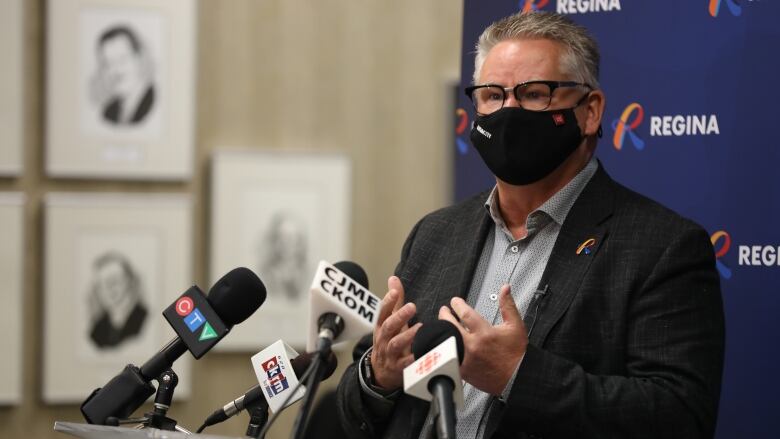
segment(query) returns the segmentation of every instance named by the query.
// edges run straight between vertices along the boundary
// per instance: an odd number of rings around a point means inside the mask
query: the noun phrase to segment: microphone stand
[[[167,417],[167,413],[170,408],[174,392],[178,382],[178,375],[170,368],[160,374],[157,379],[159,384],[157,390],[153,410],[144,414],[142,418],[135,418],[119,419],[115,417],[108,417],[106,424],[117,426],[125,424],[141,424],[136,428],[155,428],[168,431],[179,431],[189,435],[193,433],[178,425],[176,420]]]
[[[246,407],[246,409],[250,416],[250,420],[246,432],[246,436],[252,438],[258,438],[263,439],[265,435],[261,438],[260,434],[263,428],[269,419],[268,412],[268,405],[261,402],[259,403],[254,403]]]
[[[313,371],[306,385],[306,394],[301,408],[297,416],[294,424],[292,437],[295,439],[302,439],[305,432],[307,419],[314,401],[315,394],[324,375],[326,370],[327,359],[331,353],[332,342],[344,330],[344,321],[340,316],[334,313],[325,313],[319,319],[318,325],[320,329],[316,349],[317,354],[311,366]]]

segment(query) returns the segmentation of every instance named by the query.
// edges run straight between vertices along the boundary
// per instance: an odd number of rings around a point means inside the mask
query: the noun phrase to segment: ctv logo
[[[740,16],[742,12],[742,8],[736,0],[710,0],[709,5],[709,12],[712,17],[717,17],[721,9],[722,3],[726,3],[727,7],[733,16]]]
[[[556,8],[556,13],[569,14],[618,11],[621,11],[621,5],[619,0],[558,0]]]
[[[289,386],[288,382],[282,371],[277,357],[273,357],[262,363],[262,368],[265,373],[267,378],[264,382],[264,386],[267,393],[272,398],[287,389]]]
[[[529,12],[541,10],[543,8],[548,4],[549,0],[519,0],[519,9],[523,12]]]
[[[435,351],[429,353],[424,356],[421,362],[417,365],[415,369],[415,373],[419,375],[423,375],[431,371],[438,363],[441,356],[439,352]]]
[[[650,115],[650,136],[654,137],[714,135],[720,135],[718,119],[716,114],[705,115],[679,114],[675,115]],[[633,102],[626,107],[619,118],[614,120],[611,125],[614,132],[612,143],[616,150],[622,150],[627,134],[632,143],[637,150],[643,150],[645,145],[644,141],[636,132],[645,118],[645,110],[639,103]]]
[[[183,318],[183,320],[191,332],[194,333],[202,327],[203,328],[199,336],[198,340],[201,341],[209,340],[218,337],[217,333],[205,318],[199,309],[194,306],[194,302],[189,296],[183,296],[178,299],[175,305],[176,313]]]

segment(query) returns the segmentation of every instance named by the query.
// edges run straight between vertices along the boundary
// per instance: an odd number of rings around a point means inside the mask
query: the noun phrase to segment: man
[[[141,123],[151,111],[154,103],[155,94],[150,61],[138,37],[133,30],[125,26],[114,26],[102,33],[99,39],[97,49],[98,69],[92,80],[91,88],[92,98],[101,106],[103,119],[113,125],[135,125]]]
[[[464,337],[465,357],[461,367],[466,405],[458,411],[457,438],[578,437],[712,437],[715,427],[723,359],[724,325],[718,277],[707,233],[695,224],[614,182],[593,156],[602,125],[605,97],[598,84],[599,50],[589,33],[564,16],[544,12],[510,16],[488,27],[478,41],[473,88],[466,89],[478,113],[470,139],[497,180],[493,190],[424,217],[407,238],[395,276],[390,278],[375,331],[373,348],[345,372],[339,387],[339,412],[350,437],[417,438],[432,434],[427,403],[402,394],[402,369],[413,361],[409,346],[420,325],[436,317],[454,323]]]

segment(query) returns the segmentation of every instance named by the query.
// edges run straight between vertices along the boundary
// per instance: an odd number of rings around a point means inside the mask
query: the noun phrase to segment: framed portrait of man
[[[0,278],[3,282],[3,286],[0,290],[0,319],[3,329],[3,335],[0,339],[0,352],[3,352],[4,359],[0,363],[0,405],[18,404],[22,399],[22,377],[23,315],[22,303],[23,293],[22,283],[24,254],[23,250],[24,234],[24,196],[19,193],[0,193],[0,228],[4,234],[3,244],[0,248]]]
[[[268,298],[255,317],[234,328],[230,337],[222,341],[218,347],[223,350],[256,350],[279,339],[295,347],[305,347],[306,341],[310,286],[319,260],[325,260],[332,263],[349,258],[350,237],[351,167],[348,157],[340,154],[284,152],[242,151],[235,150],[215,152],[212,163],[212,180],[210,276],[212,282],[235,266],[245,266],[255,271],[266,286]]]
[[[23,53],[22,49],[23,33],[23,0],[5,0],[0,3],[0,58],[5,61],[5,65],[0,71],[0,176],[16,176],[22,172],[23,130]]]
[[[49,175],[59,177],[170,180],[184,180],[192,174],[193,144],[195,43],[194,38],[196,9],[194,0],[174,0],[162,2],[150,0],[59,0],[48,2],[47,40],[47,103],[46,170]]]
[[[45,203],[45,266],[44,369],[43,392],[44,400],[51,403],[81,402],[94,389],[103,385],[129,363],[138,365],[150,357],[176,335],[161,315],[161,311],[192,285],[191,236],[191,204],[187,196],[169,194],[144,195],[128,194],[75,194],[55,193],[47,196]],[[189,360],[186,355],[173,366],[180,379],[175,395],[186,396],[189,392]]]

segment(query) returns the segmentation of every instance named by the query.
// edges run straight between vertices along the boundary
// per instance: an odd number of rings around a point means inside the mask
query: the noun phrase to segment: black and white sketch
[[[99,106],[104,122],[116,125],[135,125],[144,121],[149,115],[155,104],[155,88],[154,65],[150,52],[141,36],[131,25],[114,24],[101,33],[96,43],[97,68],[90,80],[90,97],[93,103]]]
[[[133,266],[127,256],[118,251],[110,251],[98,256],[93,265],[93,281],[88,296],[88,306],[90,313],[90,324],[89,337],[96,346],[101,349],[107,349],[114,348],[130,338],[137,337],[140,333],[148,314],[143,298],[144,294],[142,279],[138,272]]]
[[[191,208],[187,197],[168,195],[101,194],[48,194],[45,205],[44,368],[43,396],[45,401],[57,403],[81,401],[95,388],[104,384],[127,364],[141,362],[150,357],[174,335],[173,331],[160,313],[192,284],[191,263]],[[175,371],[181,376],[176,393],[185,396],[189,390],[187,360],[177,362]]]
[[[216,349],[256,351],[258,346],[281,338],[293,346],[303,348],[306,344],[308,309],[311,284],[317,264],[322,260],[333,262],[349,259],[349,245],[351,185],[351,171],[349,159],[341,154],[247,151],[219,151],[213,157],[212,184],[211,282],[217,280],[223,273],[236,266],[246,266],[254,269],[267,287],[267,299],[263,306],[264,318],[250,319],[232,330],[231,335],[220,342]]]
[[[189,177],[192,171],[195,94],[195,2],[191,0],[167,0],[163,2],[124,0],[58,0],[47,3],[47,65],[46,170],[49,175],[63,177],[180,180]]]
[[[281,210],[272,214],[267,229],[262,233],[258,248],[261,261],[257,271],[270,294],[281,296],[290,301],[294,302],[307,292],[312,274],[308,251],[308,232],[305,222],[295,212],[287,210]]]

